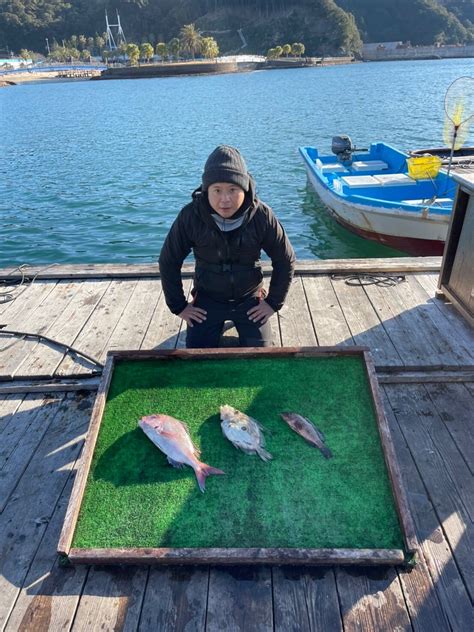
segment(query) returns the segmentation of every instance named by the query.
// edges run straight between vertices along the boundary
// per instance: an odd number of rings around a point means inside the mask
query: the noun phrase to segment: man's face
[[[237,212],[244,202],[245,197],[245,193],[243,189],[237,185],[230,183],[214,183],[208,187],[208,197],[211,208],[219,215],[226,219],[230,218]]]

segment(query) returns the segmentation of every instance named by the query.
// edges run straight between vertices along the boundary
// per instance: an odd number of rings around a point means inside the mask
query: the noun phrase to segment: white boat
[[[420,171],[416,174],[408,168],[410,156],[384,143],[373,143],[368,150],[356,150],[347,136],[333,138],[333,155],[323,155],[314,147],[300,147],[299,151],[304,160],[309,180],[324,204],[338,222],[356,234],[416,256],[425,255],[442,255],[457,185],[443,170],[433,169],[432,161],[426,172]]]

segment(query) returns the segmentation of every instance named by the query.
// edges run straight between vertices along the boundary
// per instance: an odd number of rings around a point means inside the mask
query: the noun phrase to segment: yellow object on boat
[[[427,179],[436,177],[442,164],[442,160],[438,156],[430,155],[426,155],[422,156],[415,156],[407,159],[408,173],[411,178],[416,179]]]

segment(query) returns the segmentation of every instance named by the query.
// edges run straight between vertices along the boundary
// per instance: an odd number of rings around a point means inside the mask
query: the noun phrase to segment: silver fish
[[[258,454],[262,460],[267,461],[273,458],[271,454],[263,448],[265,444],[262,427],[256,420],[244,413],[228,405],[222,405],[220,408],[221,426],[224,436],[229,439],[234,446],[240,449],[247,454]]]
[[[326,459],[332,458],[333,455],[329,448],[325,445],[325,436],[309,419],[297,413],[281,413],[281,416],[293,430],[299,434],[309,443],[320,450]]]
[[[182,422],[170,416],[162,414],[157,414],[148,416],[142,417],[138,423],[139,427],[143,430],[148,437],[167,457],[169,463],[175,467],[181,467],[186,464],[194,469],[200,490],[204,493],[205,487],[205,478],[210,475],[221,475],[225,472],[199,461],[200,451],[193,443],[186,425]]]

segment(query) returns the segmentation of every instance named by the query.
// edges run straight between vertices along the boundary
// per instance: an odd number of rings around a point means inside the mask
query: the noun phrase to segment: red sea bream
[[[169,463],[175,467],[181,467],[186,464],[194,469],[200,490],[204,493],[205,487],[205,478],[210,475],[223,475],[223,471],[205,464],[199,460],[200,451],[193,443],[186,425],[182,422],[170,416],[163,414],[157,414],[142,417],[138,423],[139,426],[147,436],[167,457]]]

